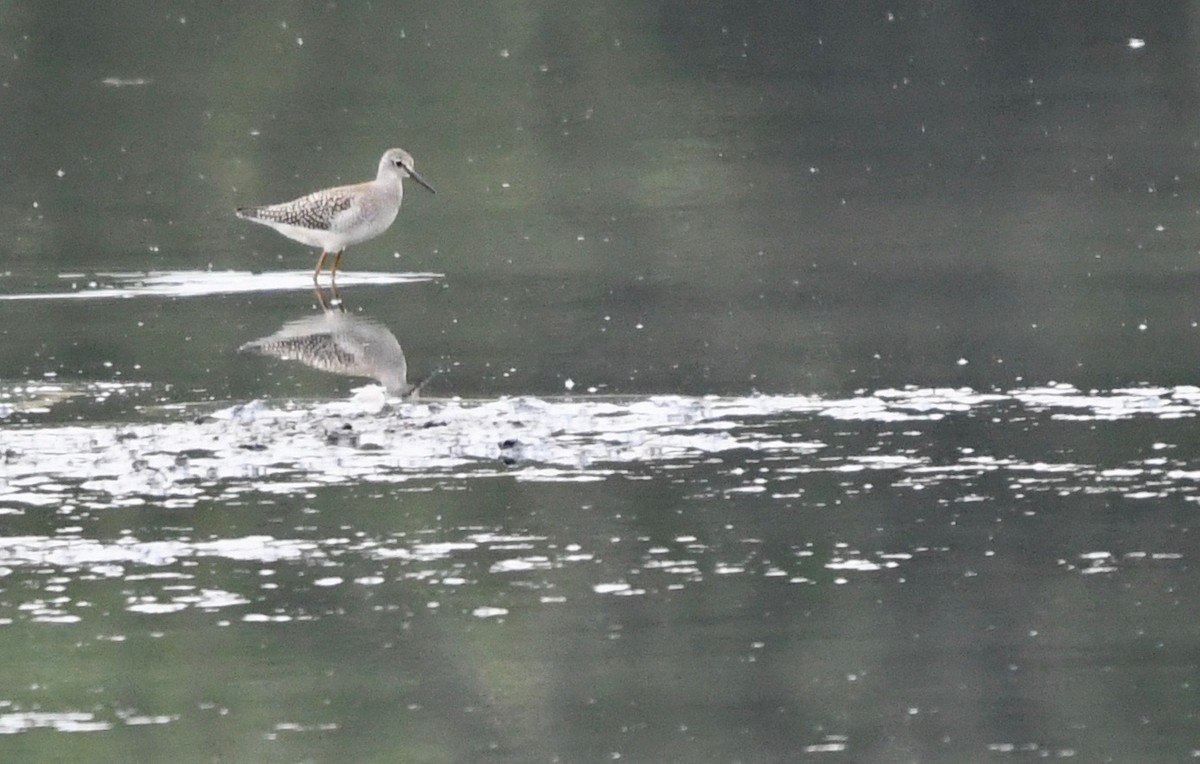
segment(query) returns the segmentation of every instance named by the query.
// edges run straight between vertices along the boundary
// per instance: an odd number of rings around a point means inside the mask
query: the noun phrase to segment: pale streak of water
[[[257,273],[230,271],[174,271],[62,273],[56,277],[67,291],[47,291],[0,293],[0,301],[33,301],[75,299],[121,299],[135,297],[191,297],[227,294],[306,290],[313,285],[311,271],[276,271]],[[424,272],[367,272],[339,271],[338,282],[339,286],[380,286],[433,281],[442,278],[444,274]]]

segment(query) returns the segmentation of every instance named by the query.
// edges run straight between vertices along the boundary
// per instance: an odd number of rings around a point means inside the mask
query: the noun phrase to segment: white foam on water
[[[97,720],[93,713],[72,711],[58,712],[35,711],[37,712],[15,712],[0,714],[0,734],[13,734],[39,728],[50,728],[60,732],[94,732],[111,730],[114,725],[110,722]]]

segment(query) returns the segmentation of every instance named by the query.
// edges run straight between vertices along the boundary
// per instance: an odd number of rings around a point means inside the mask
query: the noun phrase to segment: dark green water
[[[796,761],[1180,761],[1198,755],[1197,460],[1198,114],[1195,9],[1183,4],[957,3],[897,7],[807,3],[453,3],[248,5],[0,2],[0,384],[0,759],[7,761],[769,762]],[[321,312],[307,278],[317,253],[233,216],[232,209],[369,177],[389,146],[407,148],[438,195],[412,188],[391,231],[346,253],[341,296],[347,315],[387,329],[403,348],[410,382],[438,371],[416,403],[386,402],[368,383],[237,349]]]

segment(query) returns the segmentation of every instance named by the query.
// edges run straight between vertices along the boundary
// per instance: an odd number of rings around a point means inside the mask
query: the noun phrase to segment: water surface
[[[6,760],[273,761],[1178,761],[1197,755],[1197,590],[1192,533],[1198,493],[1196,339],[1194,11],[1183,5],[1010,7],[966,2],[909,8],[723,3],[606,3],[587,10],[544,3],[208,7],[105,2],[71,12],[18,1],[0,8],[0,98],[14,118],[0,123],[0,227],[0,649],[0,758]],[[312,251],[233,217],[232,209],[367,177],[391,145],[407,148],[439,194],[410,194],[392,231],[346,253],[337,296],[311,288]],[[361,361],[373,345],[402,348],[406,384],[425,383],[417,397],[391,396]],[[238,350],[303,328],[324,357]],[[352,349],[335,341],[343,326],[374,327]]]

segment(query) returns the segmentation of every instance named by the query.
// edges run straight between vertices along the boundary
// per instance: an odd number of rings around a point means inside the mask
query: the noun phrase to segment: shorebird
[[[397,216],[403,196],[402,180],[410,177],[433,194],[435,190],[415,171],[412,156],[402,149],[392,148],[385,152],[379,162],[376,178],[372,181],[320,190],[290,201],[271,205],[237,208],[238,217],[271,227],[290,239],[322,249],[312,278],[316,284],[328,253],[336,253],[331,268],[331,279],[335,279],[342,254],[347,247],[376,237],[388,229]]]

